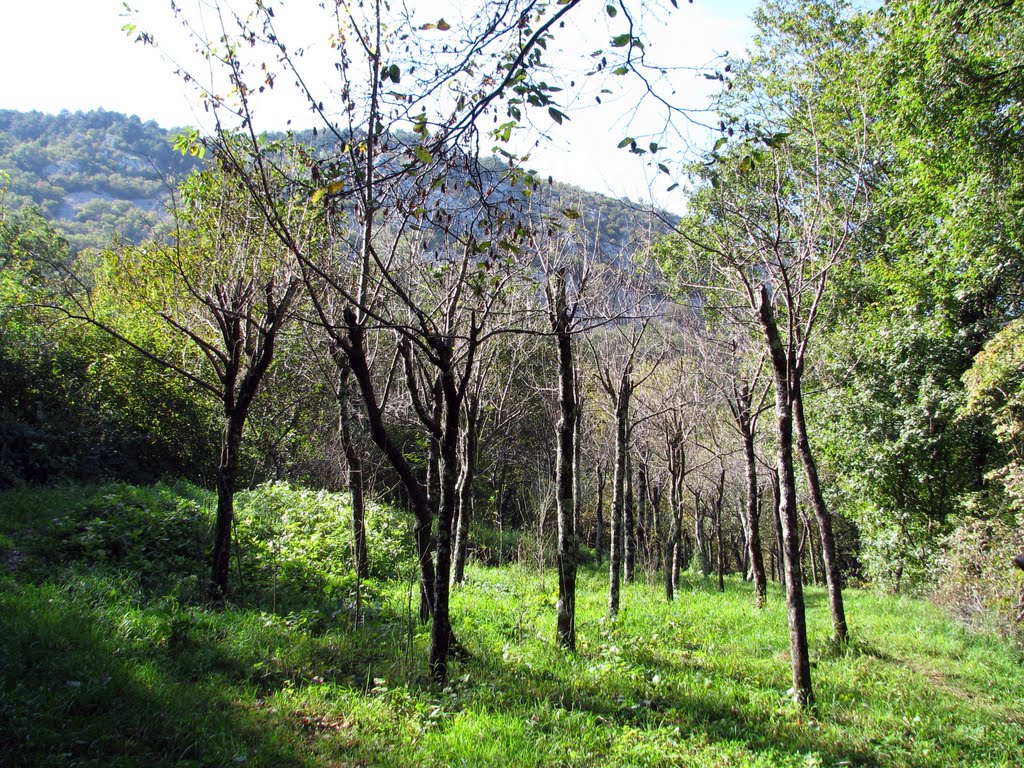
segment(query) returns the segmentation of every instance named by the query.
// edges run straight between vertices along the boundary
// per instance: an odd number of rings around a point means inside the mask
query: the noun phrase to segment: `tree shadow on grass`
[[[718,741],[734,751],[738,746],[767,760],[783,755],[801,761],[810,753],[816,753],[825,765],[869,766],[877,764],[877,756],[851,744],[838,744],[814,725],[813,712],[800,716],[782,696],[774,708],[757,707],[735,694],[738,685],[726,686],[713,684],[706,688],[655,687],[635,679],[616,687],[600,676],[578,676],[580,665],[601,662],[601,657],[577,655],[563,674],[535,670],[494,657],[474,664],[486,684],[505,693],[489,705],[493,713],[513,714],[525,719],[536,718],[538,712],[571,711],[584,714],[620,736],[627,733],[647,734],[651,739],[665,738],[666,733],[679,733],[683,739],[711,745]],[[658,673],[665,678],[694,678],[704,675],[698,662],[687,664],[648,652],[641,657],[623,656],[623,663],[630,669],[643,669],[645,681]]]
[[[18,586],[8,583],[0,594],[0,693],[0,752],[9,766],[72,765],[134,766],[139,765],[227,765],[242,762],[251,765],[296,766],[305,764],[290,746],[268,736],[257,716],[244,710],[219,683],[239,673],[236,664],[224,654],[209,661],[222,673],[210,673],[206,683],[183,684],[159,658],[159,654],[142,653],[89,608],[52,585]]]

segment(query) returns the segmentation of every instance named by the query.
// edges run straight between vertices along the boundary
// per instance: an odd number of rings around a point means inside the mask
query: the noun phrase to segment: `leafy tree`
[[[211,583],[214,599],[227,597],[234,500],[244,427],[274,356],[276,347],[301,283],[264,225],[254,226],[254,212],[227,176],[203,172],[190,177],[183,187],[174,236],[169,243],[155,243],[108,252],[96,291],[78,298],[77,310],[70,310],[72,317],[85,320],[213,397],[221,408],[222,434],[217,469],[218,500]],[[314,236],[307,210],[300,206],[282,212],[305,237]]]
[[[151,365],[144,357],[119,345],[97,329],[61,321],[62,315],[49,308],[62,290],[73,259],[68,242],[31,207],[11,212],[0,198],[0,368],[2,455],[2,483],[45,482],[74,479],[92,481],[114,478],[143,482],[168,473],[203,480],[201,457],[209,445],[201,437],[210,416],[187,388]],[[87,272],[94,266],[88,259],[80,259],[80,269]]]
[[[1015,3],[920,2],[886,4],[876,18],[881,34],[871,62],[877,72],[868,91],[876,141],[886,149],[876,194],[879,204],[863,248],[874,256],[867,271],[844,278],[845,321],[831,338],[830,392],[819,400],[830,416],[821,420],[827,434],[828,469],[839,480],[836,500],[860,526],[866,565],[874,581],[897,589],[931,582],[942,560],[937,538],[950,532],[955,520],[968,521],[985,508],[984,476],[999,461],[993,438],[978,419],[957,417],[967,398],[960,380],[987,342],[1021,311],[1021,226],[1016,211],[1021,193],[1021,7]]]
[[[842,3],[766,3],[756,16],[760,32],[752,59],[740,65],[735,87],[723,107],[731,131],[738,127],[743,140],[720,153],[729,136],[720,138],[699,178],[703,183],[691,200],[691,212],[679,226],[679,257],[667,252],[666,266],[680,287],[694,286],[723,311],[757,324],[774,375],[781,521],[786,556],[795,698],[809,703],[811,696],[797,536],[796,490],[791,451],[799,449],[822,539],[835,641],[846,642],[847,628],[830,514],[826,507],[809,441],[803,409],[803,382],[810,346],[830,301],[830,278],[851,253],[866,217],[871,161],[866,114],[844,87],[858,76],[841,74],[851,58],[863,54],[865,43],[861,18],[851,15]]]

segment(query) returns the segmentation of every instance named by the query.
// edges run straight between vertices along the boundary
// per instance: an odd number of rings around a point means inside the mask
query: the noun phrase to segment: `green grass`
[[[379,507],[370,523],[380,551],[391,552],[366,586],[365,620],[357,627],[344,565],[318,561],[345,548],[345,508],[336,499],[278,486],[261,490],[240,509],[240,529],[273,537],[275,546],[248,545],[238,567],[249,589],[227,610],[213,611],[195,599],[195,584],[204,577],[210,501],[195,489],[175,486],[144,489],[113,487],[0,494],[0,765],[501,766],[1016,766],[1024,763],[1023,671],[1019,646],[995,636],[969,632],[929,603],[848,590],[846,596],[854,643],[847,649],[830,648],[827,600],[823,590],[807,589],[816,708],[802,713],[789,702],[788,639],[781,591],[770,590],[768,609],[756,611],[748,585],[731,577],[720,595],[714,583],[687,575],[676,602],[666,603],[655,580],[625,586],[619,618],[606,619],[605,573],[591,567],[581,573],[578,602],[579,650],[567,655],[553,646],[556,576],[525,567],[470,568],[468,585],[453,592],[453,627],[473,657],[453,663],[449,687],[430,686],[426,675],[427,630],[415,623],[415,595],[407,560],[403,523]]]

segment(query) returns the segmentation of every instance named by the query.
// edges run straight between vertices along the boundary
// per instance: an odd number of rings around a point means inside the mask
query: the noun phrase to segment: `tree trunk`
[[[829,597],[830,610],[833,628],[833,641],[839,644],[847,644],[849,635],[842,595],[842,582],[831,517],[824,500],[816,466],[807,435],[799,376],[797,374],[794,388],[793,409],[793,417],[797,445],[804,468],[813,508],[819,529],[824,570]]]
[[[675,561],[673,564],[673,574],[674,584],[677,591],[680,581],[680,572],[689,569],[694,553],[694,542],[690,536],[684,531],[680,535],[679,543],[676,548],[675,555]],[[682,512],[680,512],[680,530],[682,531],[681,520],[682,522]]]
[[[599,464],[597,467],[597,494],[595,530],[595,544],[596,560],[598,565],[603,564],[604,543],[603,539],[604,529],[604,517],[603,512],[606,477],[603,467]]]
[[[766,289],[762,285],[757,310],[758,316],[770,354],[775,383],[775,402],[780,500],[779,511],[781,523],[786,576],[786,588],[794,701],[801,707],[810,706],[813,702],[807,635],[797,528],[796,487],[793,463],[793,429],[791,405],[790,375],[794,367],[793,356],[784,349]]]
[[[609,565],[609,614],[613,616],[618,613],[620,601],[620,583],[624,550],[623,531],[627,461],[627,450],[629,402],[631,394],[631,382],[630,373],[627,369],[621,376],[615,399],[615,420],[616,424],[615,463],[611,520],[611,533]]]
[[[650,561],[649,552],[649,537],[650,525],[648,519],[648,497],[649,491],[647,473],[647,466],[644,461],[640,461],[637,468],[636,477],[636,506],[635,531],[634,574],[639,562],[641,566]]]
[[[664,582],[666,599],[671,602],[674,598],[675,594],[676,581],[675,569],[678,558],[679,542],[679,535],[674,514],[668,539],[666,543],[664,561]]]
[[[720,474],[714,506],[714,520],[716,536],[716,547],[717,551],[716,566],[719,592],[724,592],[725,551],[723,537],[722,515],[725,487],[725,469],[723,464]]]
[[[800,549],[802,558],[805,552],[807,553],[807,562],[810,567],[811,573],[811,579],[810,583],[816,587],[818,584],[818,578],[817,565],[814,552],[813,531],[809,518],[804,512],[802,516],[803,530]]]
[[[755,589],[755,601],[759,608],[766,604],[766,577],[761,546],[759,526],[759,506],[753,426],[750,417],[751,404],[749,391],[745,387],[740,395],[745,395],[743,411],[748,415],[741,423],[746,474],[745,525],[746,546]]]
[[[695,527],[694,533],[696,544],[695,553],[700,560],[700,565],[702,576],[706,579],[710,574],[710,556],[708,543],[706,539],[704,524],[705,522],[705,510],[701,503],[701,493],[698,489],[693,491],[695,505],[694,509]]]
[[[384,454],[401,481],[414,514],[414,534],[419,565],[420,597],[420,619],[424,622],[430,619],[433,604],[435,577],[432,555],[432,516],[425,490],[417,479],[402,450],[390,437],[384,424],[383,413],[377,400],[366,355],[365,340],[365,328],[359,323],[353,310],[345,309],[346,334],[341,345],[348,359],[357,382],[367,415],[371,438]]]
[[[226,414],[217,473],[217,509],[212,564],[211,587],[211,596],[214,601],[221,602],[227,597],[234,511],[233,502],[235,492],[238,465],[245,415],[237,413],[237,409]]]
[[[468,538],[469,524],[472,516],[473,498],[473,485],[475,477],[479,432],[479,397],[475,394],[468,397],[467,402],[465,427],[461,438],[462,452],[461,470],[458,483],[458,511],[456,521],[454,557],[452,579],[452,584],[462,584],[464,580],[465,568],[468,555]]]
[[[663,540],[662,507],[663,488],[659,485],[653,485],[650,491],[651,512],[650,517],[651,524],[650,539],[650,546],[654,559],[653,566],[656,570],[661,568],[663,553],[660,545]]]
[[[623,579],[626,584],[633,582],[637,547],[636,502],[634,492],[632,459],[627,450],[626,461],[625,498],[623,528],[624,559],[623,566]]]
[[[457,438],[458,426],[456,417],[455,424],[449,423],[445,429],[454,428],[456,436],[447,435],[442,441],[440,454],[441,458],[440,496],[438,511],[438,525],[436,549],[436,577],[434,586],[430,652],[429,662],[431,677],[436,683],[445,683],[447,679],[448,660],[451,643],[451,631],[449,611],[452,544],[452,524],[457,504],[458,461]]]
[[[670,529],[664,560],[666,596],[668,600],[672,600],[678,587],[681,562],[684,558],[682,543],[683,507],[685,496],[686,457],[684,435],[678,427],[666,434],[666,444],[670,485],[669,489],[670,521]]]
[[[443,402],[443,423],[440,442],[440,480],[436,553],[436,575],[433,598],[433,621],[431,629],[430,666],[431,678],[437,683],[447,683],[448,659],[452,644],[452,636],[449,611],[452,556],[452,530],[458,502],[460,415],[463,396],[453,371],[452,348],[448,340],[433,339],[432,347],[437,357]]]
[[[669,499],[671,519],[664,557],[664,577],[666,598],[669,602],[674,599],[678,576],[678,568],[682,517],[681,508],[682,483],[676,480],[676,459],[672,456],[670,447],[670,468],[671,482]]]
[[[738,548],[737,556],[738,572],[742,574],[745,581],[749,582],[753,582],[753,570],[750,562],[750,558],[748,548],[748,536],[745,505],[741,502],[736,509],[736,514],[740,527],[740,531],[737,538]]]
[[[339,349],[335,359],[339,375],[337,393],[337,399],[339,411],[339,431],[347,467],[347,482],[350,495],[354,549],[354,569],[359,580],[368,577],[368,557],[365,518],[365,503],[361,459],[352,437],[351,428],[351,417],[348,400],[348,379],[351,373],[351,368]]]
[[[557,604],[557,643],[564,648],[575,651],[576,639],[575,622],[577,554],[575,496],[576,434],[578,423],[578,409],[569,312],[566,300],[565,274],[558,274],[549,295],[551,323],[555,332],[558,355],[559,420],[557,427],[556,488],[556,504],[558,535],[558,550],[557,557],[559,596]]]
[[[772,489],[773,499],[773,513],[776,538],[776,545],[775,549],[776,553],[777,580],[780,585],[785,585],[785,575],[783,549],[783,536],[780,512],[781,502],[781,492],[777,468],[770,471],[770,481]]]

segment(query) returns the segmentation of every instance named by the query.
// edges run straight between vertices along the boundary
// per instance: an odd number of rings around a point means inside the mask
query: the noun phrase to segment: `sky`
[[[174,72],[174,66],[154,48],[137,43],[121,28],[132,20],[145,19],[161,47],[177,57],[184,36],[166,13],[171,0],[132,0],[133,16],[128,16],[123,0],[0,0],[0,109],[48,112],[106,109],[153,120],[165,128],[208,125],[209,119],[197,104],[195,93]],[[539,133],[521,134],[516,149],[530,153],[530,165],[542,173],[593,191],[638,200],[652,200],[671,209],[680,209],[680,201],[664,190],[671,181],[651,164],[615,146],[622,137],[656,135],[664,126],[664,118],[648,109],[633,110],[637,94],[625,93],[606,97],[598,108],[591,93],[564,105],[569,118],[561,127],[545,120],[536,124]],[[691,4],[680,2],[678,10],[644,11],[649,50],[662,63],[692,68],[712,62],[717,54],[742,52],[751,33],[749,18],[756,0],[698,0]],[[571,14],[566,29],[559,32],[550,60],[572,68],[583,52],[607,46],[609,24],[602,0],[588,0]],[[673,79],[681,103],[701,104],[711,83],[696,72],[684,71]],[[264,130],[282,129],[289,118],[293,127],[303,127],[303,110],[295,100],[268,117]],[[676,119],[677,126],[698,143],[705,143],[704,133]],[[436,12],[430,5],[445,0],[420,0],[419,14],[431,20]],[[315,0],[275,0],[292,11]],[[313,36],[311,45],[326,48],[326,41]]]

